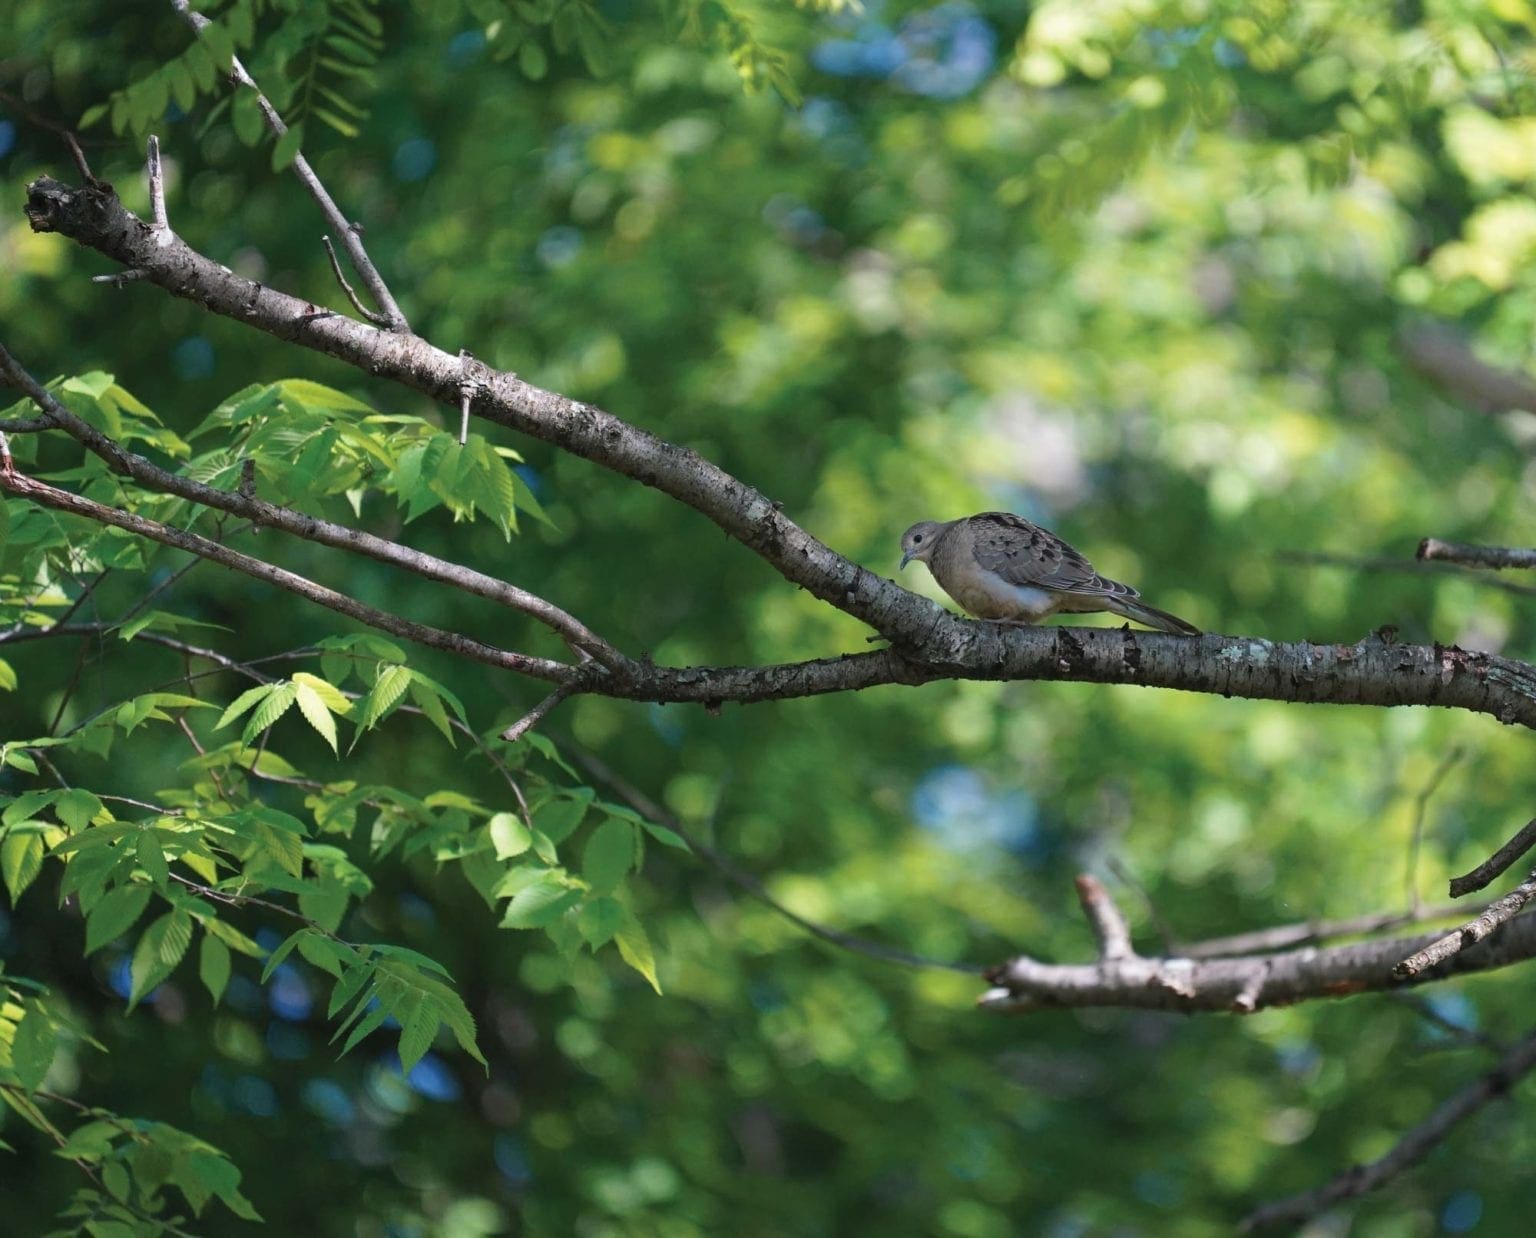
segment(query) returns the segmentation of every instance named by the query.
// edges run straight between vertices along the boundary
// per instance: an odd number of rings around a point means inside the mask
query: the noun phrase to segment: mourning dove
[[[1199,630],[1181,619],[1143,603],[1136,589],[1100,576],[1077,550],[1048,530],[1009,512],[989,512],[947,522],[925,521],[911,526],[902,537],[902,568],[914,559],[927,563],[937,583],[968,613],[979,618],[1031,624],[1059,612],[1109,612],[1168,633],[1199,635]]]

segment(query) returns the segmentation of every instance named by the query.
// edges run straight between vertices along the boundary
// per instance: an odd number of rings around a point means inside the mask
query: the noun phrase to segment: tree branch
[[[1484,888],[1504,872],[1536,845],[1536,819],[1532,819],[1524,826],[1491,857],[1466,874],[1451,879],[1449,889],[1450,897],[1457,898]]]
[[[383,279],[369,257],[361,241],[360,226],[347,220],[301,151],[295,152],[292,162],[294,172],[317,203],[330,226],[337,232],[364,284],[385,316],[388,331],[409,332],[409,324]],[[231,78],[237,85],[251,89],[256,94],[258,105],[269,128],[280,138],[288,132],[288,127],[236,55],[231,62]],[[211,21],[193,9],[188,0],[171,0],[171,4],[198,38]]]
[[[1536,915],[1523,915],[1504,923],[1480,942],[1434,966],[1404,979],[1394,971],[1398,961],[1438,940],[1439,933],[1378,940],[1325,948],[1306,947],[1282,953],[1210,958],[1189,955],[1159,958],[1129,957],[1081,965],[1056,965],[1021,956],[988,970],[987,977],[993,986],[977,1000],[982,1009],[1022,1013],[1055,1008],[1113,1007],[1175,1011],[1234,1011],[1241,1013],[1313,999],[1395,989],[1453,975],[1502,967],[1536,956]]]
[[[1491,1071],[1441,1104],[1428,1119],[1405,1134],[1385,1156],[1367,1165],[1355,1166],[1314,1190],[1264,1205],[1249,1215],[1241,1225],[1244,1232],[1284,1224],[1292,1226],[1315,1216],[1339,1202],[1365,1194],[1409,1168],[1441,1143],[1456,1125],[1493,1100],[1508,1093],[1514,1084],[1536,1067],[1536,1032],[1511,1048]]]
[[[1418,547],[1416,556],[1419,561],[1442,561],[1467,566],[1487,568],[1496,570],[1536,568],[1536,549],[1513,548],[1448,542],[1433,538],[1424,538]]]
[[[695,509],[775,567],[786,579],[874,627],[895,642],[892,649],[776,666],[669,668],[635,664],[611,673],[591,690],[629,699],[709,703],[774,699],[949,678],[1062,680],[1134,684],[1263,699],[1377,705],[1423,704],[1462,708],[1536,728],[1536,668],[1514,660],[1438,646],[1399,646],[1374,638],[1352,645],[1316,645],[1208,635],[1198,638],[1100,628],[1031,629],[964,620],[839,555],[790,521],[771,500],[687,448],[666,442],[601,410],[476,364],[482,372],[475,407],[481,415],[661,490]],[[152,228],[107,192],[42,178],[30,185],[27,211],[34,229],[61,233],[122,263],[147,270],[149,281],[209,309],[427,394],[456,409],[464,379],[462,359],[414,336],[383,331],[337,315],[316,316],[309,303],[245,279],[190,249],[179,237],[159,246]]]

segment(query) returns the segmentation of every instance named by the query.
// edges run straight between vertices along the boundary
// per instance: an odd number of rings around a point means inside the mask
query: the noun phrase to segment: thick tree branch
[[[1406,1134],[1385,1156],[1367,1165],[1352,1167],[1317,1189],[1261,1206],[1246,1218],[1241,1229],[1245,1232],[1281,1225],[1293,1227],[1342,1201],[1368,1193],[1412,1166],[1442,1142],[1456,1125],[1493,1100],[1506,1095],[1518,1081],[1536,1067],[1536,1032],[1512,1047],[1490,1072],[1440,1105],[1429,1118]]]
[[[1433,705],[1462,708],[1536,728],[1536,669],[1513,660],[1437,646],[1396,646],[1375,638],[1352,645],[1283,644],[1213,635],[1195,638],[1125,630],[1082,628],[1027,629],[963,620],[838,554],[794,524],[768,498],[688,449],[666,442],[601,410],[534,386],[513,375],[482,368],[473,404],[479,414],[657,488],[692,507],[773,565],[785,578],[881,631],[896,644],[892,649],[778,666],[673,668],[639,665],[617,668],[591,689],[619,697],[657,701],[746,702],[946,679],[1051,679],[1141,685],[1264,699],[1375,705]],[[151,226],[131,213],[111,193],[41,178],[30,187],[27,211],[34,229],[61,233],[126,265],[146,269],[148,280],[206,308],[420,391],[449,407],[457,407],[465,376],[462,359],[416,337],[385,331],[336,315],[316,315],[311,304],[245,279],[190,249],[179,237],[160,245]]]

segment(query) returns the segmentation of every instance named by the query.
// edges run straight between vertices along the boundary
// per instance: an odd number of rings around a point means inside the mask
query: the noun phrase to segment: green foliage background
[[[837,550],[889,574],[906,523],[1002,505],[1043,520],[1154,602],[1214,631],[1346,643],[1391,623],[1408,639],[1536,653],[1530,599],[1453,577],[1298,564],[1297,551],[1408,558],[1420,536],[1530,543],[1529,417],[1488,418],[1428,385],[1404,341],[1427,322],[1452,319],[1491,363],[1523,366],[1536,313],[1532,8],[1525,0],[1405,5],[1047,1],[821,12],[766,5],[701,7],[374,4],[229,6],[258,80],[305,116],[305,148],[421,333],[693,447],[754,484]],[[113,986],[145,925],[84,959],[82,917],[49,861],[3,922],[4,973],[42,982],[81,1035],[59,1030],[47,1085],[86,1104],[177,1126],[227,1153],[272,1232],[324,1235],[1222,1233],[1247,1207],[1379,1154],[1487,1060],[1386,995],[1234,1018],[1060,1013],[1009,1021],[973,1012],[974,976],[897,968],[821,945],[681,851],[651,842],[622,895],[653,943],[661,997],[616,952],[499,926],[464,872],[427,845],[370,857],[367,813],[358,829],[325,840],[369,879],[340,929],[351,940],[403,945],[443,964],[475,1021],[485,1072],[444,1031],[412,1088],[384,1031],[337,1059],[323,970],[295,954],[264,990],[258,961],[239,955],[217,1010],[188,960],[130,1014]],[[1458,715],[1295,706],[1073,685],[935,684],[722,712],[577,699],[542,728],[565,751],[588,750],[751,870],[801,915],[950,962],[1089,955],[1069,878],[1121,865],[1181,939],[1405,905],[1416,797],[1449,749],[1465,749],[1429,808],[1416,886],[1428,895],[1528,817],[1535,786],[1529,737]],[[203,253],[318,304],[337,304],[314,209],[234,104],[215,111],[223,87],[164,70],[191,38],[166,5],[12,2],[0,57],[0,198],[16,207],[36,174],[71,175],[63,147],[28,115],[73,121],[105,102],[85,136],[92,167],[142,212],[142,135],[157,131],[170,169],[171,225]],[[759,662],[862,649],[865,634],[666,497],[493,429],[522,458],[519,532],[366,496],[363,524],[547,595],[628,651],[670,662]],[[453,414],[148,289],[90,284],[104,264],[11,211],[0,224],[0,320],[5,344],[40,374],[108,372],[183,439],[233,392],[290,377],[326,384],[380,412],[450,426]],[[1519,1232],[1536,1143],[1517,1103],[1487,1110],[1426,1164],[1350,1212],[1358,1233]],[[306,774],[442,798],[431,844],[515,808],[498,773],[422,718],[396,713],[340,756],[291,709],[266,745]],[[19,683],[0,697],[0,743],[33,737],[177,680],[179,656],[111,638],[0,647]],[[485,605],[264,531],[256,550],[350,594],[453,629],[558,657],[545,635]],[[352,629],[255,583],[204,565],[159,604],[230,630],[205,641],[242,660],[279,654]],[[73,784],[149,800],[192,782],[175,729],[149,723],[98,758],[60,757]],[[43,1138],[7,1114],[6,1229],[40,1233],[82,1180]],[[538,686],[412,649],[408,659],[488,734],[536,703]],[[1524,1032],[1529,984],[1517,970],[1431,990],[1445,1018],[1500,1037]],[[182,560],[151,552],[103,582],[82,614],[110,620]],[[955,63],[959,21],[994,40],[971,74],[924,76],[910,65]],[[225,918],[270,949],[292,925],[249,907]],[[252,802],[305,818],[303,795],[269,785]],[[566,846],[575,866],[608,817],[594,809]],[[356,46],[327,70],[318,51],[335,21]],[[1158,941],[1145,902],[1121,885],[1144,946]],[[52,785],[15,767],[0,773],[6,797]],[[230,1211],[209,1210],[196,1232],[250,1232]],[[528,775],[568,789],[573,778],[531,751]],[[250,684],[229,675],[205,685],[221,710]],[[27,468],[69,469],[76,457],[47,443]],[[890,35],[906,41],[907,69],[879,60]],[[341,520],[345,498],[298,496]]]

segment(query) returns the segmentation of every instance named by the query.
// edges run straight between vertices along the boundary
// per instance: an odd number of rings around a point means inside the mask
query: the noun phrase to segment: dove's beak
[[[898,569],[899,570],[904,569],[912,559],[912,551],[907,551],[903,553]]]

